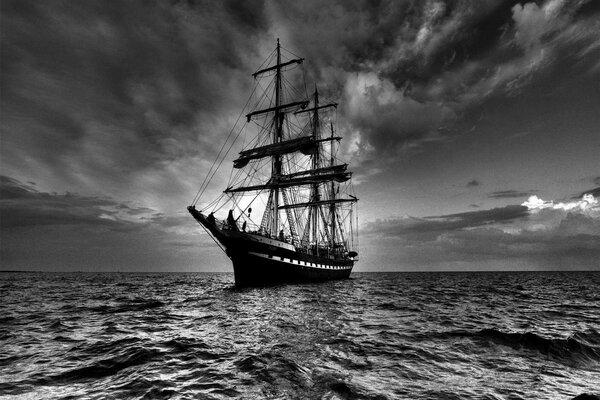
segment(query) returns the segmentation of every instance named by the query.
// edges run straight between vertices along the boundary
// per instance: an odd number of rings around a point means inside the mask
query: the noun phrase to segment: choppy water
[[[0,394],[2,398],[163,398],[218,399],[222,398],[317,399],[570,399],[582,393],[600,393],[600,273],[436,273],[354,274],[351,280],[319,284],[236,290],[232,286],[232,274],[0,274]]]

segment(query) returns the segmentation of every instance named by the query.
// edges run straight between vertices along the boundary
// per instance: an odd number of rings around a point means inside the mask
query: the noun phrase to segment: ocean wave
[[[111,340],[100,340],[92,342],[86,341],[75,346],[69,349],[68,353],[73,353],[84,357],[89,356],[93,357],[99,355],[108,354],[131,346],[135,344],[142,345],[145,341],[137,337],[130,336],[128,337],[123,337],[119,339]]]
[[[234,363],[240,371],[247,373],[263,382],[273,383],[277,381],[293,386],[304,387],[309,386],[312,382],[309,369],[301,365],[295,360],[278,353],[274,353],[264,352],[264,353],[244,355],[234,362]]]
[[[95,361],[90,365],[74,368],[39,380],[49,384],[72,382],[99,378],[113,375],[124,369],[145,363],[157,357],[161,352],[156,349],[137,346],[123,350],[119,355]]]
[[[12,323],[18,320],[16,318],[12,316],[2,316],[4,317],[0,317],[0,324],[7,324]]]
[[[102,305],[88,308],[89,310],[103,314],[121,313],[130,312],[138,312],[157,308],[165,306],[164,302],[157,300],[128,300],[116,305]]]
[[[600,359],[600,336],[598,332],[592,329],[582,332],[576,332],[565,339],[561,338],[548,338],[534,332],[506,332],[493,328],[489,328],[473,332],[461,330],[445,332],[439,334],[440,337],[467,337],[476,340],[510,347],[517,350],[524,349],[534,351],[546,356],[555,361],[558,361],[570,365],[576,364],[582,366],[596,366]]]
[[[23,276],[17,289],[2,294],[8,300],[0,305],[0,376],[0,398],[14,395],[18,398],[162,398],[353,399],[401,399],[456,398],[462,400],[520,398],[571,399],[586,392],[597,394],[595,385],[600,371],[600,335],[596,321],[600,318],[600,307],[585,300],[596,296],[600,274],[578,273],[557,276],[550,273],[425,274],[358,274],[351,280],[332,283],[237,290],[232,287],[233,275],[175,275],[113,274],[109,275],[47,274],[32,282],[29,276]],[[576,309],[563,308],[561,304],[577,305]]]

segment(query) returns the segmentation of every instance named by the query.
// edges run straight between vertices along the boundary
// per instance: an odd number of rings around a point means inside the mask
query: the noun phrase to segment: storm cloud
[[[74,187],[84,192],[100,192],[100,188],[142,196],[159,188],[182,194],[188,189],[181,177],[188,171],[201,169],[214,150],[214,138],[230,129],[227,119],[221,122],[229,107],[241,109],[242,101],[231,86],[245,88],[240,78],[257,65],[258,59],[236,56],[240,49],[259,49],[255,43],[261,16],[260,7],[243,8],[224,3],[208,7],[157,2],[32,2],[2,2],[2,71],[1,78],[3,121],[2,126],[3,148],[12,150],[3,152],[4,174],[20,177],[37,168],[38,181],[67,189]]]
[[[8,1],[2,3],[2,76],[3,142],[15,151],[6,154],[9,175],[32,168],[17,151],[26,146],[29,157],[46,170],[46,176],[90,190],[92,184],[82,176],[93,175],[105,184],[116,185],[111,178],[115,172],[154,187],[172,182],[177,174],[204,166],[198,159],[207,157],[215,151],[214,137],[224,135],[246,99],[239,94],[250,91],[249,73],[259,65],[270,47],[268,31],[281,31],[283,44],[306,56],[310,81],[324,85],[329,95],[340,98],[348,135],[354,133],[363,150],[383,155],[399,148],[442,140],[460,132],[463,116],[476,109],[484,98],[507,92],[515,93],[534,78],[534,72],[560,62],[566,45],[574,62],[596,59],[600,51],[598,30],[593,29],[598,11],[581,12],[587,1],[549,1],[543,6],[515,1],[462,1],[327,2],[309,5],[290,2],[173,2],[48,2]],[[169,189],[183,192],[188,189],[181,183]]]
[[[61,262],[72,269],[91,260],[92,264],[160,269],[159,264],[186,269],[198,262],[207,270],[214,267],[202,257],[210,243],[185,211],[252,91],[252,75],[280,39],[283,47],[306,59],[301,67],[308,87],[318,86],[323,99],[336,101],[342,158],[351,163],[361,204],[362,225],[370,238],[385,234],[391,242],[412,238],[465,240],[474,251],[499,248],[485,241],[504,243],[523,238],[522,251],[540,235],[524,225],[544,214],[555,222],[568,220],[555,209],[534,214],[513,201],[527,192],[505,188],[537,188],[536,195],[557,199],[576,194],[598,195],[597,139],[600,63],[600,9],[596,0],[519,1],[515,0],[285,1],[87,1],[81,2],[10,0],[0,2],[0,82],[2,194],[2,265],[30,269],[47,263],[60,270]],[[580,242],[594,237],[589,216],[571,217],[564,227],[582,226],[580,235],[562,236],[557,225],[546,231],[548,244],[552,236],[564,239],[557,247],[576,254]],[[205,197],[215,198],[224,187],[229,171],[219,172]],[[497,227],[522,225],[521,236]],[[470,203],[480,207],[473,213],[464,213]],[[538,256],[544,245],[529,245]],[[234,148],[225,163],[229,163],[240,149]],[[392,215],[414,215],[397,221]]]
[[[287,40],[311,59],[316,80],[327,82],[344,97],[345,111],[352,128],[361,132],[361,142],[381,155],[407,145],[417,146],[424,142],[444,140],[463,131],[461,125],[453,126],[464,116],[477,111],[483,99],[505,95],[516,96],[543,73],[568,59],[586,64],[589,72],[598,67],[600,33],[596,30],[598,10],[590,6],[588,1],[572,1],[552,0],[541,4],[516,1],[429,1],[422,2],[331,2],[308,5],[270,4],[279,24],[287,26],[290,36]]]

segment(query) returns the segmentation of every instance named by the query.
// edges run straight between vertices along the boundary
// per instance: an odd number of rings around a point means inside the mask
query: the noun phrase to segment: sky
[[[342,150],[353,171],[355,192],[359,198],[360,260],[354,271],[508,270],[600,270],[600,0],[510,1],[506,0],[274,1],[1,1],[0,8],[0,270],[97,271],[231,271],[230,262],[186,211],[222,144],[254,87],[252,75],[272,51],[278,37],[285,48],[305,58],[306,80],[317,85],[322,96],[338,102],[338,133],[345,137]],[[205,196],[215,198],[223,188],[236,152],[232,151]]]

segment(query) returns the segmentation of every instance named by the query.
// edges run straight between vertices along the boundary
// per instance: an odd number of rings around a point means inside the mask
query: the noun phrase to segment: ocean
[[[232,399],[571,399],[584,393],[600,394],[600,272],[495,272],[491,273],[354,273],[349,280],[304,285],[234,289],[232,274],[184,273],[0,273],[0,398],[5,399]]]

